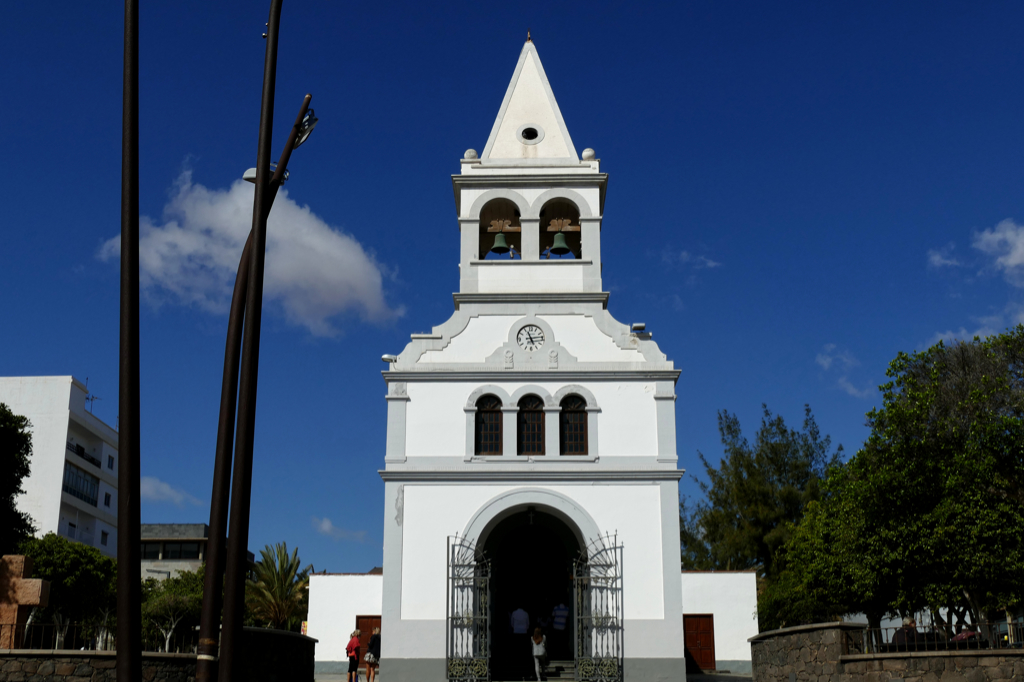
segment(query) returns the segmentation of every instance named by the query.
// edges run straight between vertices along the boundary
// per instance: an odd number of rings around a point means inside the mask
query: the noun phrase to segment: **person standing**
[[[379,626],[373,630],[372,636],[369,641],[365,658],[366,664],[366,678],[367,682],[374,682],[376,669],[379,667],[381,639]]]
[[[360,645],[359,637],[361,632],[358,628],[352,632],[351,637],[346,647],[346,651],[348,658],[348,667],[347,682],[358,682],[358,668]]]
[[[546,647],[547,641],[543,633],[542,629],[538,627],[535,629],[531,640],[536,678],[538,682],[542,681],[542,674],[547,665],[548,660]]]

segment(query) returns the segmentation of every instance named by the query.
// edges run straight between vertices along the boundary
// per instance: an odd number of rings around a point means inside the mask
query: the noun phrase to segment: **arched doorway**
[[[535,627],[541,627],[548,638],[548,654],[551,661],[573,660],[572,639],[574,618],[573,579],[573,564],[581,549],[577,536],[563,520],[539,506],[531,506],[503,518],[487,535],[481,547],[491,564],[491,612],[490,616],[491,654],[491,675],[493,680],[533,679],[533,660],[529,637]],[[519,608],[528,613],[528,634],[518,634],[513,631],[512,616]],[[555,607],[561,605],[568,608],[567,616],[555,623]]]

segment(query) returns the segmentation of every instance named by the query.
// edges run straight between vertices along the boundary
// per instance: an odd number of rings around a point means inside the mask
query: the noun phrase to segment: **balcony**
[[[95,507],[98,505],[98,493],[99,479],[66,462],[63,483],[63,491]]]
[[[101,461],[85,452],[84,446],[74,444],[70,442],[66,442],[66,449],[92,464],[98,468],[102,468]]]

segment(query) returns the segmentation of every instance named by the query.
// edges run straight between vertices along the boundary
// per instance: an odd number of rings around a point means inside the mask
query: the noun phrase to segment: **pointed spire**
[[[480,158],[485,163],[489,161],[542,160],[556,164],[579,163],[579,158],[572,142],[529,31],[528,35],[490,135]]]

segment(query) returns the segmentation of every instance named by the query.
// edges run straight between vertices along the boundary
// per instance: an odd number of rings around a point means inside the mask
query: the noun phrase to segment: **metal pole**
[[[245,314],[239,388],[239,405],[236,430],[237,436],[234,464],[227,563],[225,579],[225,601],[220,668],[220,679],[224,682],[242,681],[241,660],[238,649],[241,642],[247,557],[256,402],[268,207],[267,196],[270,185],[270,163],[279,25],[282,0],[272,0],[268,24],[253,213],[252,248]]]
[[[141,554],[140,511],[140,376],[139,341],[139,152],[138,91],[138,0],[125,0],[123,78],[121,247],[120,284],[119,397],[117,588],[117,645],[116,678],[119,682],[140,682],[142,673],[141,658],[141,587],[140,576]]]
[[[207,545],[203,600],[197,654],[196,682],[214,682],[217,678],[217,668],[225,559],[225,548],[231,468],[231,456],[234,440],[234,423],[236,411],[240,352],[251,253],[252,235],[251,231],[241,255],[232,298],[226,344],[210,516],[210,535]]]
[[[215,682],[218,677],[218,641],[225,568],[225,553],[231,468],[239,373],[239,358],[242,341],[244,314],[246,306],[253,235],[251,230],[240,259],[231,304],[226,344],[210,518],[210,535],[207,546],[204,591],[197,656],[197,682]],[[307,94],[304,100],[270,185],[266,198],[268,216],[280,187],[312,96]]]

